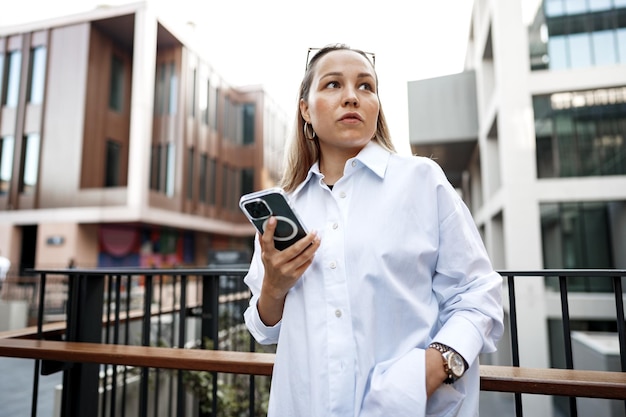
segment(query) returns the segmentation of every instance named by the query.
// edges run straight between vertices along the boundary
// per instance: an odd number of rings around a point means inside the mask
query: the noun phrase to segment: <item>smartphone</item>
[[[291,206],[284,190],[277,188],[272,188],[244,195],[240,199],[239,205],[246,216],[260,233],[264,233],[268,221],[271,216],[276,217],[277,223],[274,235],[274,239],[275,247],[279,250],[284,250],[302,238],[306,236],[307,231],[302,222]]]

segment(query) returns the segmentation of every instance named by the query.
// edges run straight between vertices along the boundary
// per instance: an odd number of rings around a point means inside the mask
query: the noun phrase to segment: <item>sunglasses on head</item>
[[[308,70],[311,61],[317,54],[321,50],[326,48],[308,48],[306,60],[305,71]],[[375,68],[375,54],[371,52],[369,52],[354,50],[356,52],[362,52],[370,61]],[[346,49],[348,48],[343,48]]]

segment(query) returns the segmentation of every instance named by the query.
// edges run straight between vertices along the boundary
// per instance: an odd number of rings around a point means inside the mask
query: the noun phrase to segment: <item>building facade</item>
[[[197,48],[192,34],[157,14],[148,1],[110,8],[98,8],[91,12],[13,27],[0,28],[0,252],[12,260],[12,275],[19,275],[29,268],[120,266],[206,266],[213,251],[230,250],[249,251],[254,231],[238,208],[239,195],[272,185],[277,180],[288,122],[285,114],[260,87],[233,87],[211,68],[210,59]]]
[[[411,146],[414,153],[433,157],[441,164],[449,179],[460,191],[473,214],[495,267],[501,270],[520,270],[578,268],[626,268],[626,0],[476,0],[474,4],[464,71],[455,75],[409,82],[409,126]],[[556,277],[516,280],[521,365],[531,367],[563,367],[563,336],[556,329],[561,318]],[[569,299],[573,330],[615,332],[616,326],[612,283],[582,276],[569,284]],[[559,399],[527,396],[524,411],[530,415],[550,415],[560,407]],[[507,337],[503,339],[500,354],[484,360],[503,363],[510,361]]]

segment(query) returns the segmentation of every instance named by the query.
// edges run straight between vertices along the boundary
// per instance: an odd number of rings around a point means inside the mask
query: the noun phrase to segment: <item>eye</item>
[[[363,90],[374,91],[374,88],[371,83],[366,82],[359,85],[359,89]]]
[[[337,88],[339,87],[339,83],[336,81],[331,81],[326,84],[326,88]]]

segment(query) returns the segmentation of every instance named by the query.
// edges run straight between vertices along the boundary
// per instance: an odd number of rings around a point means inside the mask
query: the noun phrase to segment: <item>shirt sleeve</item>
[[[244,314],[244,320],[248,329],[257,342],[261,344],[273,344],[277,343],[280,331],[281,321],[273,326],[266,326],[261,319],[258,310],[257,305],[260,295],[264,273],[264,267],[260,257],[261,252],[258,234],[255,238],[255,249],[248,273],[244,278],[244,281],[252,293],[249,305]]]
[[[439,301],[441,327],[434,340],[449,346],[462,355],[469,364],[473,363],[478,354],[496,351],[497,342],[503,334],[502,277],[494,270],[470,212],[454,189],[448,183],[442,182],[437,186],[437,199],[439,206],[440,221],[439,232],[439,253],[433,280],[433,289]]]

